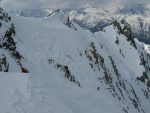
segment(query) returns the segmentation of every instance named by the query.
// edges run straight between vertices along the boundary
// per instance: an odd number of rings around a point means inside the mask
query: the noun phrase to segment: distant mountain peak
[[[145,14],[145,11],[149,10],[148,9],[145,4],[133,4],[135,5],[131,4],[132,5],[128,4],[129,5],[126,5],[122,8],[121,8],[115,12],[122,14],[133,14],[131,15],[136,14]]]

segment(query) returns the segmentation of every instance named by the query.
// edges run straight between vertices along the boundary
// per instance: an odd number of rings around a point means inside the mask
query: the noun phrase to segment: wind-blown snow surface
[[[11,96],[7,95],[3,98],[0,93],[0,108],[0,112],[7,113],[84,113],[149,113],[150,100],[149,97],[149,88],[147,85],[148,81],[146,78],[145,83],[137,81],[137,77],[142,76],[146,69],[143,65],[140,65],[141,61],[140,55],[142,54],[144,60],[148,58],[146,65],[149,65],[149,59],[141,45],[136,39],[135,41],[137,45],[137,49],[129,42],[125,36],[118,33],[116,28],[111,25],[107,27],[102,31],[92,34],[89,30],[84,30],[74,23],[72,22],[68,22],[64,12],[58,11],[50,16],[42,18],[16,16],[11,13],[12,21],[15,26],[16,33],[15,38],[18,40],[17,45],[17,49],[23,57],[21,64],[29,69],[30,74],[26,75],[22,74],[19,75],[14,73],[10,74],[1,73],[0,79],[6,81],[6,83],[1,82],[1,86],[5,86],[7,82],[9,82],[7,92],[3,89],[5,88],[0,86],[0,90],[5,94],[8,92]],[[3,106],[8,106],[6,110]]]
[[[22,100],[26,100],[29,97],[27,89],[28,78],[29,78],[28,74],[24,75],[26,74],[8,73],[0,73],[0,91],[1,89],[0,98],[0,112],[6,113],[7,112],[11,112],[11,109],[13,109],[16,103]]]

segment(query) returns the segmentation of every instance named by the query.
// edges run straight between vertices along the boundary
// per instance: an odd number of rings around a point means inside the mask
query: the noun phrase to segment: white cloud
[[[73,8],[83,7],[87,4],[89,4],[93,6],[100,7],[104,7],[109,4],[116,3],[121,3],[126,5],[131,4],[133,5],[139,3],[150,3],[150,0],[1,0],[1,4],[0,5],[5,8],[7,9],[11,9],[14,8],[12,9],[27,8],[34,8],[45,7],[49,7],[66,8],[75,7]]]

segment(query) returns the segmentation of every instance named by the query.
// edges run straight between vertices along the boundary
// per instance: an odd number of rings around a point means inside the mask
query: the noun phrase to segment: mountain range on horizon
[[[138,40],[147,44],[150,44],[150,38],[149,40],[150,34],[150,9],[148,3],[147,5],[141,4],[137,4],[133,6],[127,6],[117,5],[104,9],[106,8],[93,8],[90,6],[89,5],[85,8],[76,8],[78,9],[70,8],[63,8],[63,10],[67,13],[68,13],[70,19],[74,21],[76,23],[81,27],[85,29],[89,29],[92,32],[97,32],[103,29],[103,27],[108,26],[112,18],[119,20],[125,19],[130,25],[135,36],[135,38],[140,39]],[[45,17],[51,14],[51,10],[48,9],[57,10],[57,8],[41,8],[43,9],[35,8],[31,9],[9,10],[9,12],[13,12],[19,15],[27,17],[36,17],[40,18],[41,17]]]

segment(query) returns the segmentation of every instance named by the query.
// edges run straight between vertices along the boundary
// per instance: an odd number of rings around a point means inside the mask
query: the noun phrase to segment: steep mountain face
[[[16,44],[17,42],[17,40],[15,36],[16,34],[15,25],[11,21],[11,17],[1,9],[0,10],[0,34],[1,32],[0,37],[0,49],[1,47],[0,54],[0,71],[8,72],[9,71],[20,71],[24,69],[22,64],[21,61],[23,57],[17,50]]]
[[[1,112],[14,113],[61,113],[97,113],[101,112],[106,113],[149,113],[150,99],[150,55],[146,50],[145,45],[134,38],[134,34],[132,33],[132,29],[125,20],[119,21],[112,18],[108,25],[104,25],[102,30],[94,33],[84,29],[74,22],[67,14],[67,13],[61,10],[55,10],[45,16],[35,17],[35,11],[27,17],[25,11],[22,16],[15,15],[14,12],[10,14],[12,19],[7,20],[1,19],[0,21],[4,27],[0,27],[1,35],[1,51],[9,61],[7,61],[6,66],[9,62],[9,72],[30,72],[25,79],[17,79],[17,75],[13,78],[12,85],[7,85],[11,90],[10,95],[5,95],[4,100],[2,97],[4,93],[0,94],[0,109]],[[11,81],[7,74],[5,80]],[[14,52],[16,56],[16,51],[20,57],[14,57]],[[8,14],[2,11],[1,14],[5,15]],[[9,108],[2,107],[9,105]],[[10,37],[5,38],[5,34]],[[21,80],[23,85],[19,85]],[[9,74],[13,76],[15,73]],[[6,99],[11,96],[12,98]],[[8,15],[7,18],[11,18]],[[21,74],[20,76],[25,76]]]
[[[136,16],[131,16],[130,18],[126,18],[127,22],[128,20],[128,23],[132,23],[130,24],[132,27],[132,29],[134,33],[135,37],[136,37],[140,40],[138,41],[141,41],[148,44],[150,43],[149,41],[150,33],[150,26],[149,15],[146,19],[144,16],[141,17],[137,15],[138,16],[134,15]]]
[[[126,19],[126,20],[131,26],[135,36],[136,37],[141,41],[149,44],[150,30],[150,9],[144,5],[140,4],[137,4],[137,5],[130,7],[125,7],[117,10],[115,13],[116,14],[118,18],[122,18]]]

